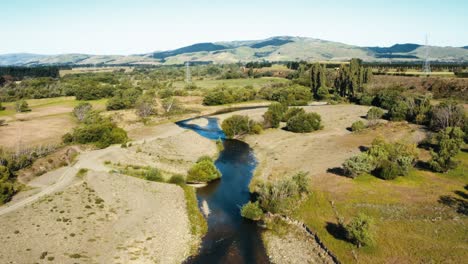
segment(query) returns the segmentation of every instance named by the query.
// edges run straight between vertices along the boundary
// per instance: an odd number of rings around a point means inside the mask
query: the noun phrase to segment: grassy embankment
[[[307,200],[292,214],[295,218],[301,220],[314,230],[329,248],[345,263],[351,263],[357,261],[363,263],[443,263],[462,263],[468,256],[466,241],[468,219],[466,217],[468,173],[468,154],[465,150],[456,157],[460,164],[457,168],[445,174],[434,173],[427,171],[413,169],[407,177],[400,177],[393,181],[385,181],[370,175],[363,175],[354,180],[342,179],[350,182],[345,189],[335,192],[331,192],[312,186],[313,192]],[[375,245],[358,249],[346,240],[338,225],[336,212],[347,221],[360,212],[365,213],[373,217],[375,221]],[[331,201],[336,209],[334,211]]]

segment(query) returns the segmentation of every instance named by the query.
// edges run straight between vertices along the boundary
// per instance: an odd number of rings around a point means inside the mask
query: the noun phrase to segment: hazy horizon
[[[255,40],[278,36],[295,36],[315,38],[359,46],[389,46],[399,43],[409,43],[424,44],[424,36],[429,34],[429,45],[460,47],[468,45],[468,34],[459,34],[465,31],[464,25],[468,24],[468,17],[464,15],[468,9],[468,3],[461,3],[457,1],[416,1],[408,2],[396,0],[389,4],[382,1],[329,1],[325,3],[318,1],[292,0],[285,5],[262,0],[254,2],[241,0],[234,3],[221,3],[210,1],[200,1],[194,2],[182,0],[156,3],[146,0],[124,1],[101,1],[97,3],[88,0],[70,3],[53,0],[37,1],[25,0],[0,3],[0,8],[4,13],[0,19],[5,36],[0,45],[0,54],[25,53],[50,55],[55,54],[78,53],[102,55],[126,55],[146,53],[161,50],[171,50],[197,43],[243,40]]]

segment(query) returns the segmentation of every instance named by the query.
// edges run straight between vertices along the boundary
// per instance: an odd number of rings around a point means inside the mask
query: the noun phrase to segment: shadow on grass
[[[456,210],[457,213],[465,215],[468,215],[468,193],[466,192],[457,190],[453,192],[458,196],[445,195],[440,197],[438,201],[440,203],[450,207]],[[468,185],[465,185],[464,189],[468,191]]]
[[[369,147],[365,146],[359,146],[359,150],[362,152],[365,152],[369,150]]]
[[[332,235],[335,238],[339,240],[343,240],[344,241],[349,242],[349,241],[346,236],[346,230],[342,225],[330,222],[327,222],[325,227],[328,233]]]

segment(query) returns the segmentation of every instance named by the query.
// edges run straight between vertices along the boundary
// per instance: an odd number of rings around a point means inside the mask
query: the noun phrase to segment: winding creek
[[[199,205],[207,216],[208,230],[202,241],[202,245],[199,254],[187,260],[186,263],[269,263],[261,237],[261,228],[254,222],[243,218],[240,214],[240,207],[249,201],[250,195],[248,187],[257,163],[254,153],[247,143],[236,140],[226,139],[224,134],[220,127],[216,118],[206,117],[208,124],[204,127],[190,123],[193,119],[184,120],[176,123],[181,127],[192,130],[202,136],[213,140],[222,139],[224,147],[215,164],[222,174],[222,178],[196,190]]]

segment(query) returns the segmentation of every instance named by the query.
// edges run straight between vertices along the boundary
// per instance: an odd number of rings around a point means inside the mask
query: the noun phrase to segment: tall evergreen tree
[[[318,63],[314,63],[311,68],[310,71],[310,79],[311,85],[310,83],[312,93],[316,96],[317,92],[320,87],[325,87],[326,85],[326,80],[325,67],[321,65]]]

